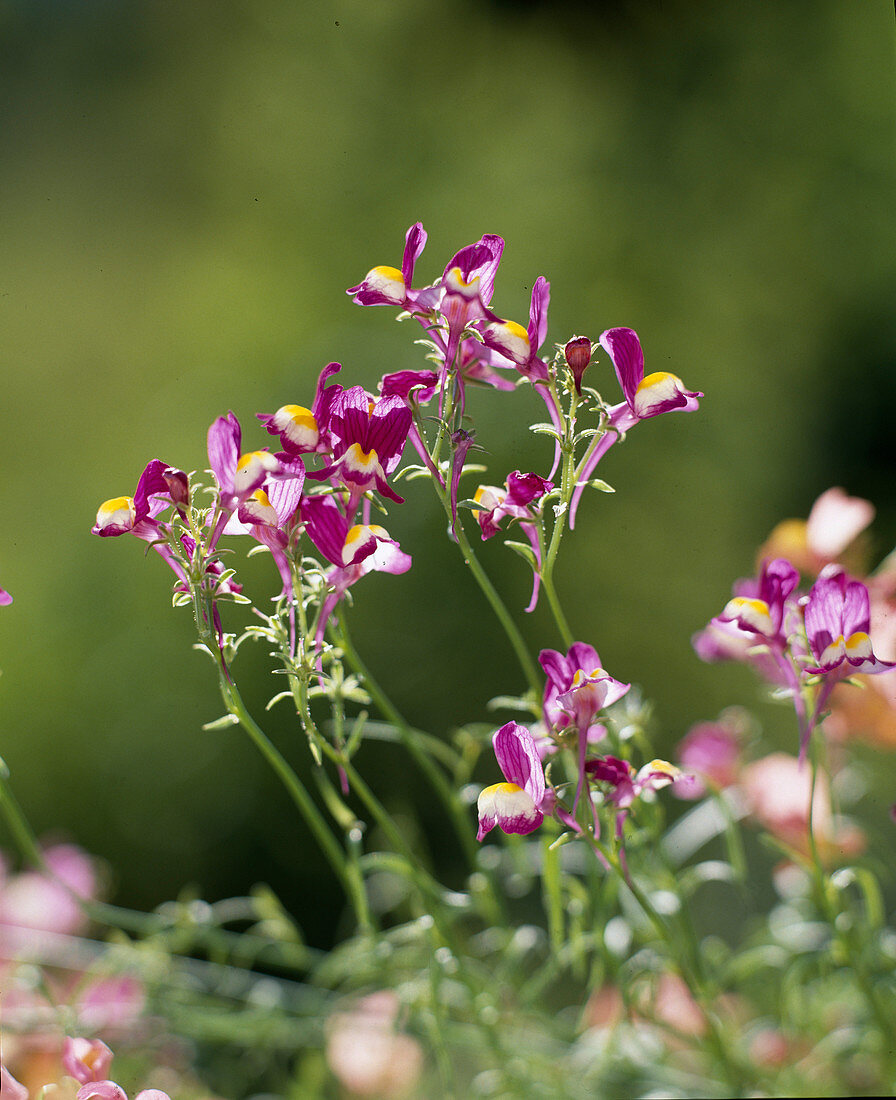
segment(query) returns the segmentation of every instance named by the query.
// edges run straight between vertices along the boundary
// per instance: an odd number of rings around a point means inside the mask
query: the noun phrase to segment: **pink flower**
[[[528,729],[514,722],[508,722],[495,733],[493,740],[494,751],[505,781],[485,788],[478,797],[479,827],[476,840],[481,841],[496,824],[506,833],[529,834],[543,822],[546,789],[542,764],[534,739]]]
[[[896,662],[885,661],[875,656],[869,634],[870,626],[870,602],[868,589],[862,582],[850,579],[839,566],[831,565],[824,568],[805,601],[805,617],[806,631],[812,655],[816,663],[806,668],[806,673],[828,676],[835,674],[839,678],[858,672],[865,673],[882,673],[896,667]]]
[[[113,1056],[111,1049],[99,1039],[74,1038],[66,1037],[63,1043],[62,1054],[62,1066],[66,1073],[82,1084],[107,1080]]]
[[[693,774],[686,786],[677,781],[673,792],[681,798],[700,798],[705,792],[705,780],[718,789],[723,789],[735,783],[740,769],[744,721],[736,712],[725,712],[718,721],[699,723],[692,727],[679,744],[678,759],[683,768]]]
[[[750,813],[757,822],[789,846],[805,854],[808,850],[808,831],[811,784],[811,773],[797,758],[784,753],[773,753],[745,766],[739,780]],[[857,827],[834,819],[831,808],[830,795],[826,779],[820,775],[816,781],[813,809],[813,830],[821,853],[826,862],[834,862],[861,851],[864,846],[864,836]]]
[[[400,1005],[398,998],[393,992],[384,990],[365,996],[352,1010],[334,1014],[327,1024],[326,1062],[341,1084],[355,1096],[395,1100],[409,1095],[417,1083],[422,1072],[424,1059],[421,1046],[415,1039],[399,1031],[397,1027]]]

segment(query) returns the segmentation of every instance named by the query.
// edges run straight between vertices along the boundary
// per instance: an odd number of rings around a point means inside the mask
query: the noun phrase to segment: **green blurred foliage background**
[[[658,752],[669,753],[691,723],[759,695],[745,669],[703,666],[691,652],[689,636],[721,607],[771,527],[835,483],[876,502],[878,554],[894,544],[892,412],[896,398],[893,233],[894,74],[892,5],[886,0],[791,0],[787,5],[640,0],[619,3],[221,0],[1,2],[0,21],[3,378],[0,581],[16,598],[0,615],[0,746],[20,798],[38,831],[63,830],[109,861],[119,902],[151,907],[193,881],[211,899],[269,880],[318,942],[333,934],[326,875],[310,839],[240,732],[200,732],[220,711],[212,668],[193,652],[190,614],[170,609],[168,570],[136,540],[97,540],[88,533],[99,502],[132,489],[149,458],[201,469],[210,420],[233,408],[255,446],[267,445],[253,414],[310,400],[317,371],[330,359],[344,363],[344,383],[373,387],[384,370],[421,365],[412,326],[395,325],[387,310],[355,308],[343,292],[376,263],[399,264],[406,226],[421,219],[431,235],[417,281],[433,280],[454,251],[489,231],[508,240],[493,307],[525,323],[531,284],[540,273],[551,279],[550,342],[626,324],[640,331],[649,370],[668,369],[707,394],[699,414],[645,422],[599,468],[618,493],[587,497],[561,559],[559,586],[577,636],[596,645],[612,674],[635,681],[656,704]],[[487,699],[523,687],[508,648],[465,572],[424,483],[416,483],[388,524],[415,562],[406,577],[371,576],[356,591],[355,638],[411,721],[446,735],[456,724],[484,718]],[[547,472],[549,447],[525,427],[544,413],[532,393],[475,392],[471,406],[494,482],[516,467]],[[397,813],[422,816],[431,850],[442,849],[441,824],[397,754],[365,748],[361,759]],[[512,607],[524,607],[530,583],[522,562],[492,543],[482,553]],[[242,655],[236,671],[257,714],[273,690],[262,649]],[[295,761],[307,754],[287,710],[271,715],[270,731]],[[271,561],[254,558],[245,579],[249,592],[263,601],[276,585]],[[559,643],[542,608],[523,624],[534,650]],[[786,712],[759,704],[773,739],[795,748]],[[614,402],[617,388],[605,359],[588,380]]]

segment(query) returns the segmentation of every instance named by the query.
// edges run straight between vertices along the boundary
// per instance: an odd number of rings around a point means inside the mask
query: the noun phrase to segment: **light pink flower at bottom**
[[[356,1096],[395,1100],[409,1095],[419,1079],[423,1066],[423,1050],[415,1039],[398,1031],[396,1027],[400,1004],[397,996],[390,991],[380,991],[364,998],[349,1012],[334,1014],[329,1021],[326,1054],[330,1069],[346,1089]]]

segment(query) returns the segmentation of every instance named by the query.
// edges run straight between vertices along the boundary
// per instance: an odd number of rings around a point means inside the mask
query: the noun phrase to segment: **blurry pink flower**
[[[808,852],[808,824],[811,787],[811,771],[796,758],[784,753],[773,753],[744,767],[739,781],[750,813],[757,822],[782,841],[802,853]],[[824,777],[819,775],[816,782],[813,810],[813,829],[820,856],[828,863],[859,853],[865,846],[865,836],[856,826],[833,817],[828,786]]]
[[[111,1028],[126,1029],[133,1026],[142,1014],[147,996],[142,983],[133,975],[118,975],[94,980],[81,991],[76,1004],[78,1022],[84,1030],[99,1031]]]
[[[423,1051],[416,1040],[395,1030],[401,1002],[392,991],[380,991],[363,998],[350,1012],[334,1014],[329,1021],[326,1056],[331,1070],[345,1088],[355,1096],[395,1100],[409,1095],[419,1079],[423,1066]]]
[[[812,506],[807,520],[789,519],[778,524],[759,551],[759,559],[770,557],[786,557],[805,574],[817,575],[825,565],[840,559],[874,518],[875,510],[871,503],[860,498],[849,497],[841,488],[832,488],[821,494]]]
[[[15,1079],[4,1066],[0,1065],[0,1097],[4,1100],[29,1100],[29,1095],[28,1090]]]
[[[703,1035],[707,1028],[706,1018],[682,978],[672,973],[664,973],[660,978],[656,988],[652,1005],[652,1012],[655,1018],[678,1032],[697,1037]]]
[[[118,1084],[110,1080],[85,1083],[78,1091],[76,1095],[76,1100],[128,1100],[126,1093]]]
[[[72,934],[82,930],[88,922],[72,893],[90,899],[97,890],[97,880],[90,858],[74,845],[62,844],[45,849],[44,857],[50,869],[60,882],[38,871],[25,871],[7,878],[0,896],[0,942],[12,944],[20,951],[35,939],[34,933]]]
[[[713,787],[720,789],[730,786],[735,782],[739,771],[743,736],[743,718],[735,712],[724,712],[716,722],[702,722],[693,726],[679,744],[678,756],[681,767],[692,775],[689,782],[678,780],[673,787],[673,792],[681,798],[699,798],[705,793],[707,780]]]
[[[61,1059],[63,1070],[82,1084],[107,1080],[113,1056],[112,1050],[99,1039],[76,1038],[66,1037],[63,1043]]]

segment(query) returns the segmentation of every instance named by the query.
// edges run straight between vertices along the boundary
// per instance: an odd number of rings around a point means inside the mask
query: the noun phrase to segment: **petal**
[[[492,738],[497,761],[507,781],[524,789],[536,806],[540,804],[545,795],[545,786],[544,775],[540,757],[533,737],[527,728],[511,721],[499,729]]]
[[[530,317],[528,332],[530,342],[533,352],[537,352],[544,342],[547,334],[547,313],[550,300],[550,285],[544,276],[539,276],[533,287],[530,305]]]
[[[504,832],[524,835],[530,833],[542,823],[544,815],[538,808],[529,793],[514,783],[499,783],[486,788],[480,794],[477,805],[479,820],[478,840],[482,840],[487,833],[497,824]]]
[[[233,412],[229,412],[226,417],[218,417],[211,426],[208,433],[208,452],[210,466],[221,490],[228,493],[233,491],[233,479],[240,453],[241,443],[241,430],[239,422]]]
[[[404,282],[407,287],[411,285],[415,265],[427,242],[427,234],[421,223],[417,222],[408,229],[406,236],[406,242],[402,264],[402,274]]]
[[[628,406],[633,407],[635,393],[644,376],[644,357],[638,336],[631,328],[620,327],[605,331],[600,337],[599,342],[611,359]]]

